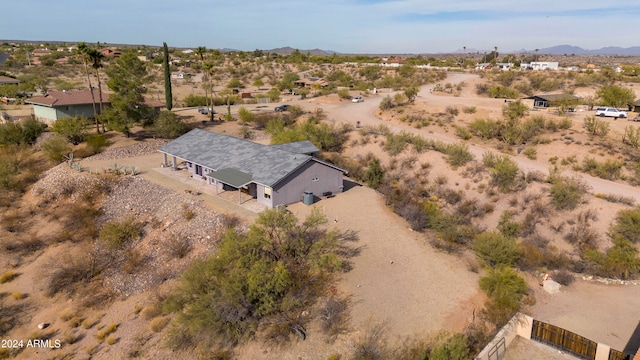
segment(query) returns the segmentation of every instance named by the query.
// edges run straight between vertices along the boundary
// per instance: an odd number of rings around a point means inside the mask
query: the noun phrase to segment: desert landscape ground
[[[591,134],[584,121],[596,113],[585,104],[576,105],[576,112],[561,112],[555,107],[527,111],[523,119],[539,116],[547,123],[566,124],[541,131],[535,140],[511,145],[499,139],[485,139],[473,132],[477,119],[501,121],[511,100],[478,94],[479,87],[496,83],[499,73],[429,70],[432,80],[418,85],[415,99],[409,102],[400,88],[348,89],[348,97],[336,92],[304,97],[282,94],[278,103],[222,105],[213,106],[220,116],[229,113],[234,120],[211,122],[194,107],[182,107],[183,98],[205,92],[197,81],[174,81],[173,93],[178,105],[172,111],[191,126],[270,144],[269,129],[239,120],[242,108],[254,114],[272,116],[275,104],[290,104],[305,111],[297,121],[301,123],[311,115],[332,126],[347,124],[347,140],[340,151],[326,151],[325,158],[349,169],[346,191],[308,206],[298,202],[286,207],[300,220],[317,207],[327,218],[326,228],[357,233],[359,239],[351,245],[359,252],[350,259],[350,270],[338,275],[328,292],[349,300],[348,319],[338,335],[324,335],[317,314],[321,301],[309,311],[305,341],[295,337],[283,345],[261,341],[259,337],[234,347],[226,359],[355,359],[354,351],[377,329],[385,329],[370,347],[380,349],[381,358],[401,358],[397,349],[436,345],[438,339],[457,333],[468,334],[483,322],[489,297],[480,287],[481,278],[492,270],[463,233],[448,234],[416,220],[404,207],[415,203],[461,217],[459,226],[479,234],[504,227],[506,212],[520,230],[513,235],[524,248],[515,264],[528,289],[518,310],[622,351],[640,320],[636,300],[639,295],[637,262],[630,261],[631,276],[604,276],[594,262],[585,260],[585,250],[605,253],[616,244],[611,232],[622,210],[634,210],[640,199],[636,178],[637,149],[620,140],[640,123],[624,120],[600,119],[608,124],[605,136]],[[213,189],[188,177],[187,172],[161,167],[162,155],[156,150],[170,140],[138,136],[149,129],[133,126],[131,138],[110,130],[106,135],[110,143],[102,152],[76,161],[83,171],[46,161],[46,168],[18,199],[3,208],[0,236],[6,251],[0,254],[3,274],[15,274],[0,285],[7,329],[2,339],[44,338],[62,340],[59,349],[18,349],[1,352],[4,357],[55,359],[86,358],[96,359],[133,358],[174,359],[224,355],[172,349],[166,344],[175,314],[163,312],[159,306],[193,261],[215,253],[227,221],[241,232],[256,221],[259,211],[250,200],[238,206],[235,196],[217,195]],[[127,252],[110,255],[110,265],[97,277],[65,292],[52,289],[52,275],[67,262],[80,261],[86,253],[100,256],[82,236],[90,237],[89,226],[97,233],[111,221],[131,217],[145,224],[144,233]],[[579,181],[584,193],[573,207],[563,209],[553,204],[553,176]],[[509,158],[518,167],[508,188],[502,189],[495,182],[495,171],[485,164],[489,153]],[[561,271],[571,277],[559,294],[547,294],[539,285],[540,275],[549,272],[552,278]],[[379,159],[388,187],[372,188],[362,176],[372,158]],[[358,66],[305,64],[302,74],[318,72],[327,77],[339,71],[357,76]],[[245,75],[247,79],[263,70],[263,80],[300,70],[295,63],[269,69],[265,62]],[[425,151],[410,139],[396,151],[389,149],[395,137],[408,134],[432,141]],[[470,156],[463,164],[453,166],[446,146],[463,146]],[[591,158],[597,165],[608,161],[624,163],[603,177],[587,166]],[[582,98],[597,98],[600,83],[572,88],[572,93]],[[3,111],[15,116],[32,114],[30,105],[3,105]],[[113,166],[135,168],[137,175],[112,175]],[[93,226],[81,222],[78,211],[90,214],[98,208]],[[217,78],[216,92],[223,93],[232,74]],[[628,80],[620,83],[639,95],[640,85]],[[189,246],[182,249],[170,245],[177,238],[185,239]],[[393,202],[398,192],[410,194],[405,202]],[[385,99],[399,99],[392,108],[382,109]],[[160,92],[161,81],[150,84],[150,92]],[[350,102],[352,96],[364,96],[364,103]],[[257,93],[265,86],[246,86]],[[250,63],[235,65],[236,69],[251,67]],[[199,196],[184,190],[199,190]]]

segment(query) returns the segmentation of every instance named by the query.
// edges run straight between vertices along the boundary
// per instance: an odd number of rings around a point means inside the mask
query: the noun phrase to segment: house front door
[[[202,166],[199,165],[195,165],[195,174],[198,175],[202,176]]]

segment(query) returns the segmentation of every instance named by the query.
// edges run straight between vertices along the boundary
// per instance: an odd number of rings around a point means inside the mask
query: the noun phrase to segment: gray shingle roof
[[[195,129],[160,148],[159,151],[178,158],[210,168],[214,170],[233,169],[251,175],[254,182],[271,187],[289,174],[309,161],[318,161],[328,166],[332,166],[306,155],[282,150],[272,146],[266,146],[237,138],[223,135],[199,129]]]

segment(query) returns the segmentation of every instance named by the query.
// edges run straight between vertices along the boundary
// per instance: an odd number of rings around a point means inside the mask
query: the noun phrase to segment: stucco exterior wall
[[[272,207],[283,204],[285,205],[301,201],[304,191],[311,191],[316,196],[321,196],[324,192],[339,193],[343,191],[343,173],[339,170],[333,168],[314,161],[310,161],[275,186],[271,195]]]
[[[34,114],[37,119],[50,124],[59,119],[67,118],[80,117],[93,118],[94,114],[92,104],[84,105],[64,106],[53,108],[34,104]]]

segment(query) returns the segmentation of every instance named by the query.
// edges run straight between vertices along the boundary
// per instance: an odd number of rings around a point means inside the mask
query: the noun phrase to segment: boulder
[[[558,283],[550,279],[544,281],[543,288],[546,291],[551,294],[559,292],[560,290],[561,285]]]

